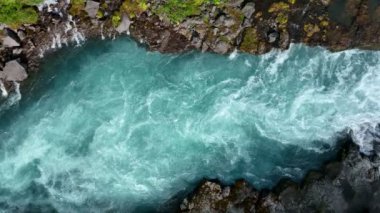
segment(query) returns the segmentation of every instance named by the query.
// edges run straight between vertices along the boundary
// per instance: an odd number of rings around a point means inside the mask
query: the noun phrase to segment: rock
[[[118,27],[116,29],[117,32],[121,34],[121,33],[125,33],[129,34],[130,30],[129,32],[130,25],[134,22],[130,21],[130,20],[127,15],[123,15],[122,21]]]
[[[223,42],[218,42],[214,49],[213,50],[217,53],[221,54],[225,54],[227,53],[229,49],[229,45],[227,43]]]
[[[3,70],[3,72],[0,72],[0,78],[1,78],[7,81],[21,81],[25,80],[28,76],[25,69],[17,60],[15,60],[7,62]]]
[[[241,4],[245,1],[243,0],[230,0],[229,2],[228,0],[228,5],[232,7],[236,7],[237,8],[241,6]]]
[[[19,47],[20,45],[21,44],[14,39],[9,36],[5,36],[2,41],[3,45],[3,46],[8,47]]]
[[[273,43],[276,42],[279,37],[279,33],[276,31],[272,31],[274,32],[270,32],[268,35],[268,41],[269,43]]]
[[[242,12],[246,18],[250,19],[255,11],[255,3],[251,2],[250,2],[246,4],[242,10]]]
[[[13,56],[17,56],[21,54],[22,52],[22,48],[16,48],[12,50],[12,52]]]
[[[85,10],[88,14],[89,17],[92,18],[96,18],[97,12],[98,12],[100,3],[98,2],[96,2],[91,0],[87,0]]]

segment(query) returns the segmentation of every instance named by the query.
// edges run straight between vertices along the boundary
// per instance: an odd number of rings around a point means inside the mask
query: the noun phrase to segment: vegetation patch
[[[120,9],[121,12],[125,12],[129,17],[129,18],[133,18],[140,15],[142,13],[147,10],[149,6],[148,5],[146,1],[147,0],[127,0],[125,1],[124,1]]]
[[[71,3],[71,7],[69,11],[71,15],[77,16],[80,15],[83,10],[84,10],[85,6],[85,0],[71,0],[70,5]]]
[[[192,16],[200,15],[201,13],[201,6],[205,4],[208,4],[219,5],[225,1],[226,0],[168,0],[168,1],[158,8],[156,12],[160,15],[163,15],[167,17],[170,21],[174,23],[178,23],[182,22],[185,18]]]
[[[269,13],[280,12],[289,11],[290,7],[288,3],[282,2],[275,2],[277,3],[273,3],[270,7],[268,11]]]
[[[240,49],[245,52],[251,53],[255,53],[258,49],[259,45],[259,41],[257,31],[255,28],[247,28],[245,31],[243,40],[241,44]]]
[[[6,24],[12,28],[17,28],[23,24],[33,24],[37,22],[38,20],[38,15],[34,6],[38,5],[38,4],[42,3],[42,0],[0,0],[0,23],[2,23]]]
[[[119,12],[115,12],[113,15],[111,20],[112,22],[113,27],[115,27],[115,28],[119,26],[121,22],[121,16]]]

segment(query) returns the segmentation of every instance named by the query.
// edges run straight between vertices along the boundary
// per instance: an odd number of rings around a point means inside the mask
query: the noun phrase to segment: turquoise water
[[[103,212],[107,210],[133,211],[138,212],[166,209],[169,200],[187,193],[203,178],[217,178],[227,183],[243,177],[259,188],[271,187],[282,177],[300,179],[306,170],[317,167],[333,155],[338,133],[350,127],[360,139],[360,125],[377,123],[380,113],[380,53],[353,50],[337,53],[331,53],[321,48],[308,48],[301,45],[293,45],[288,51],[271,53],[260,56],[239,54],[228,57],[206,53],[191,53],[179,55],[165,55],[149,52],[126,38],[121,38],[114,41],[90,41],[83,46],[68,50],[62,50],[46,58],[39,74],[26,85],[20,101],[7,110],[3,107],[0,123],[0,211],[45,210],[55,209],[61,212]]]

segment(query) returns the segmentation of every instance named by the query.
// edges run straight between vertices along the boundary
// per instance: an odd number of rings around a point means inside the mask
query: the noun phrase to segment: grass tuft
[[[0,23],[3,23],[7,25],[12,28],[17,28],[21,26],[23,24],[33,24],[37,22],[38,20],[38,15],[36,10],[34,6],[38,5],[38,4],[42,3],[42,0],[0,0]]]

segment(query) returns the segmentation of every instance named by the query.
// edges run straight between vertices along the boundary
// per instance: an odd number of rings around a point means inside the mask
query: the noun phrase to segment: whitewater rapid
[[[315,168],[333,155],[339,133],[350,132],[365,154],[372,151],[368,130],[373,131],[380,117],[380,52],[352,50],[334,53],[318,47],[310,48],[300,45],[292,45],[288,51],[276,51],[260,56],[234,53],[231,57],[205,53],[191,53],[179,55],[166,55],[148,52],[130,40],[122,38],[114,41],[92,41],[73,50],[63,50],[58,54],[46,59],[40,73],[15,107],[0,116],[0,210],[23,209],[33,204],[36,208],[54,208],[61,212],[103,212],[107,210],[119,210],[139,212],[156,210],[178,193],[188,192],[195,183],[203,178],[219,178],[227,183],[243,177],[259,188],[272,186],[282,177],[300,179],[308,169]]]

